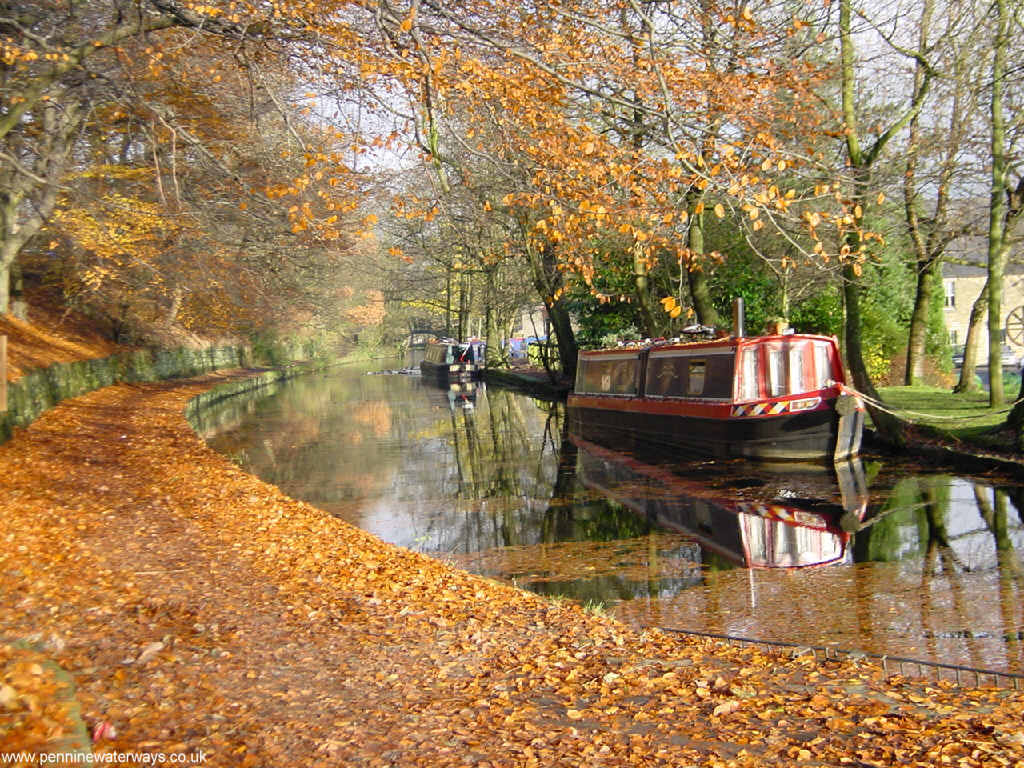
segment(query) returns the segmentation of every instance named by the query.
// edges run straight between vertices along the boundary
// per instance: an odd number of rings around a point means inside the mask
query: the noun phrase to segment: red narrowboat
[[[737,457],[770,461],[834,461],[853,457],[859,453],[864,417],[863,403],[855,396],[843,392],[845,377],[836,338],[819,335],[786,333],[753,337],[735,336],[713,339],[638,344],[579,353],[574,392],[569,396],[568,407],[571,428],[586,439],[620,449],[640,447],[677,450],[692,456]]]

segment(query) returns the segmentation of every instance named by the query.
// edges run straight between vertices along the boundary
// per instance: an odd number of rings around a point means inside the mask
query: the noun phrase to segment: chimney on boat
[[[745,317],[744,300],[741,296],[733,299],[732,314],[733,336],[737,338],[742,338],[745,334]]]

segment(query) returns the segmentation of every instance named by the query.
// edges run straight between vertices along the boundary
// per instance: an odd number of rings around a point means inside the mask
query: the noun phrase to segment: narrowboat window
[[[805,391],[804,380],[804,344],[790,344],[789,349],[789,394],[796,394]]]
[[[647,393],[656,396],[683,396],[683,382],[685,378],[685,360],[677,357],[651,357],[648,364],[647,379]]]
[[[831,370],[831,345],[823,342],[814,342],[814,358],[815,374],[814,389],[822,389],[826,387],[828,381],[832,379]]]
[[[600,392],[601,376],[601,366],[597,361],[593,360],[586,363],[584,378],[584,391],[594,393]]]
[[[597,359],[581,363],[581,369],[578,375],[580,383],[579,391],[594,393],[617,394],[636,394],[637,388],[637,377],[638,359],[615,360]]]
[[[637,366],[635,361],[629,360],[625,360],[616,362],[613,367],[612,376],[612,392],[616,394],[635,394],[636,390],[635,379],[635,374]]]
[[[747,347],[742,351],[741,366],[741,376],[739,398],[742,401],[755,400],[759,397],[758,378],[758,349],[754,347]]]
[[[786,377],[785,362],[782,348],[776,345],[768,346],[768,377],[769,397],[776,397],[785,394],[786,390]]]
[[[698,395],[703,393],[705,384],[707,362],[703,360],[692,360],[689,362],[687,384],[687,394],[692,395]]]

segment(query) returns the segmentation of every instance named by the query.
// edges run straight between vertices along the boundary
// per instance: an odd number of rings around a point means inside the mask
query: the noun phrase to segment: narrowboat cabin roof
[[[643,351],[681,350],[726,348],[770,342],[784,342],[796,340],[814,340],[836,344],[836,337],[818,334],[790,333],[769,335],[736,337],[730,336],[720,338],[691,340],[683,338],[661,339],[623,342],[614,347],[590,350],[581,350],[580,355],[586,357],[627,353],[634,354]]]

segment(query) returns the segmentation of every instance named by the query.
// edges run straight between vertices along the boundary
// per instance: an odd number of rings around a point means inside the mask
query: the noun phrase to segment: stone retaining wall
[[[182,348],[162,349],[141,349],[120,353],[104,358],[54,364],[44,369],[31,369],[17,380],[8,383],[8,410],[0,413],[0,444],[8,439],[14,428],[28,425],[44,412],[64,399],[79,396],[93,390],[118,383],[149,382],[165,379],[193,376],[221,369],[253,366],[253,353],[249,347],[240,345],[199,349]]]

